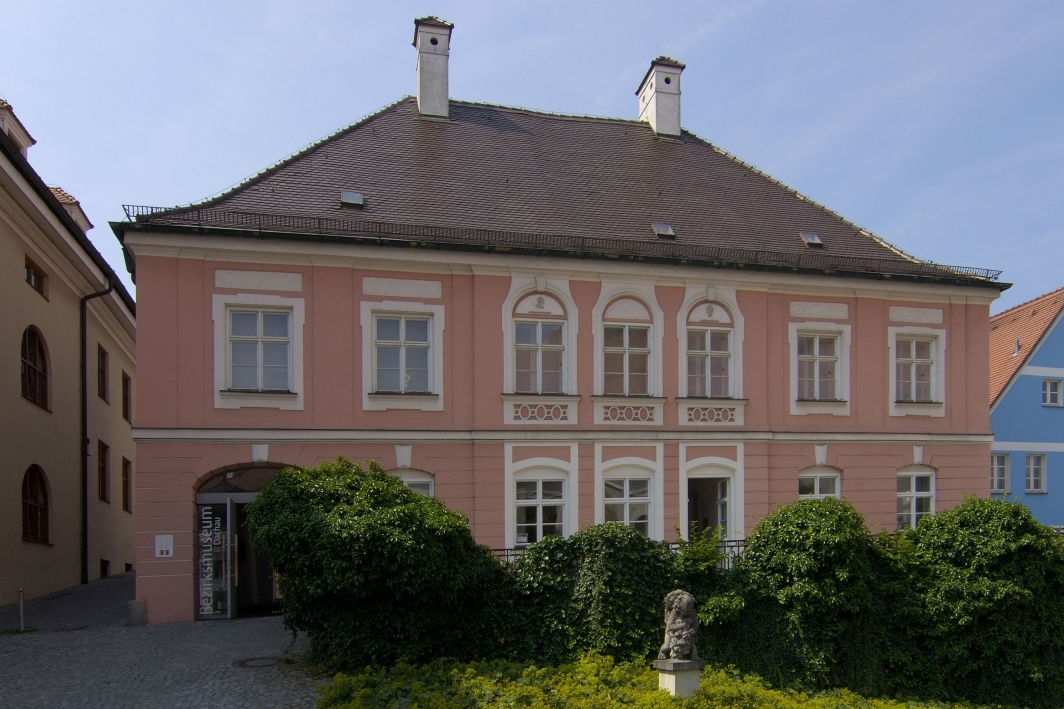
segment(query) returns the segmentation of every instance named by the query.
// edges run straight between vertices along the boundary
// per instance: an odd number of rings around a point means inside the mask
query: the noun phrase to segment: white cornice
[[[235,442],[314,442],[337,443],[373,442],[406,443],[443,442],[456,443],[514,441],[658,441],[696,443],[711,441],[823,442],[827,441],[912,444],[916,445],[957,444],[989,445],[994,441],[991,434],[976,434],[845,432],[692,431],[608,430],[583,431],[563,430],[455,430],[404,430],[256,429],[133,428],[132,435],[136,441],[144,443]]]
[[[480,275],[546,274],[571,280],[598,281],[604,278],[657,285],[684,286],[695,283],[708,283],[736,289],[852,298],[857,297],[917,302],[989,304],[1001,295],[997,290],[978,287],[820,276],[634,262],[511,255],[292,240],[207,236],[127,230],[123,242],[137,255],[229,262],[341,267],[439,274],[458,273]]]

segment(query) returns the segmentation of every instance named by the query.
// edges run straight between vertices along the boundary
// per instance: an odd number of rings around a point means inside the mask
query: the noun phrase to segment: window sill
[[[606,401],[633,402],[664,402],[669,399],[666,397],[657,397],[646,395],[601,394],[591,395],[591,399],[597,401],[601,400]]]
[[[274,408],[285,410],[299,410],[303,408],[302,397],[299,392],[277,390],[273,391],[241,390],[226,389],[216,392],[215,403],[215,408],[234,409],[247,407]]]
[[[377,411],[395,409],[406,410],[443,411],[443,402],[441,394],[435,393],[370,392],[363,395],[363,410],[373,410]]]
[[[504,410],[503,420],[505,424],[523,425],[527,424],[572,425],[578,423],[578,403],[582,397],[578,395],[552,394],[502,394]]]
[[[837,416],[850,416],[850,402],[846,400],[824,399],[796,399],[792,401],[791,410],[791,415],[823,414]]]
[[[1046,490],[1025,490],[1025,494],[1030,495],[1044,495],[1049,492]]]
[[[932,401],[927,402],[905,401],[895,401],[891,403],[890,416],[919,416],[942,417],[945,415],[945,403]]]
[[[52,413],[52,410],[48,406],[43,406],[35,400],[30,398],[23,395],[22,398],[27,401],[31,403],[36,407],[41,409],[49,413]]]
[[[50,547],[55,545],[49,541],[43,540],[33,539],[25,537],[22,537],[22,541],[26,542]]]

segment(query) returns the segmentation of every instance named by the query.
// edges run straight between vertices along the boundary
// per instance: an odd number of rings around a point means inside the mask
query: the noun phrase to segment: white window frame
[[[714,327],[707,325],[693,325],[687,324],[685,328],[684,337],[684,348],[686,352],[685,366],[683,372],[687,387],[686,396],[710,399],[731,399],[734,388],[734,333],[732,328]],[[722,395],[715,395],[711,394],[712,386],[712,360],[714,355],[719,356],[723,354],[727,354],[727,385]],[[706,363],[706,393],[698,395],[691,392],[689,365],[692,356],[704,359]],[[692,351],[690,345],[690,336],[692,331],[704,332],[706,341],[706,351]],[[712,337],[713,333],[724,333],[727,337],[729,348],[725,351],[712,351]]]
[[[212,317],[214,328],[214,409],[262,408],[274,408],[282,410],[304,410],[303,333],[305,322],[305,300],[301,298],[289,298],[264,294],[212,294]],[[257,392],[229,391],[229,311],[242,309],[253,310],[288,310],[290,314],[289,392]]]
[[[418,314],[406,315],[376,312],[373,317],[374,339],[373,355],[374,359],[374,394],[425,394],[433,392],[433,368],[430,363],[434,344],[432,334],[431,317]],[[380,346],[390,347],[399,350],[399,360],[400,390],[378,390],[380,375],[378,368],[377,353]],[[426,357],[427,370],[426,375],[426,390],[405,391],[404,381],[407,370],[407,355],[409,350],[424,350],[428,353]],[[399,320],[399,340],[393,341],[381,340],[379,336],[379,323],[383,320]],[[406,322],[426,322],[426,342],[411,341],[406,341]]]
[[[654,396],[654,373],[657,365],[653,346],[654,330],[651,323],[627,322],[611,322],[603,322],[603,330],[602,334],[603,342],[602,350],[603,366],[603,387],[602,392],[603,396],[647,397]],[[604,362],[607,349],[612,353],[623,352],[624,361],[623,382],[623,393],[606,392],[604,383],[605,375]],[[647,356],[647,391],[639,393],[634,393],[629,390],[631,373],[629,367],[630,355],[634,352],[638,354],[645,352]],[[608,349],[605,345],[605,328],[624,328],[624,344],[622,348],[612,347]],[[631,328],[646,330],[647,334],[647,346],[645,350],[641,348],[632,348],[629,343]]]
[[[946,413],[946,357],[947,351],[946,330],[941,328],[914,327],[910,326],[898,327],[887,327],[888,347],[888,399],[890,416],[916,416],[944,417]],[[932,340],[932,402],[907,402],[897,401],[897,337]]]
[[[650,444],[654,450],[655,460],[636,456],[626,456],[604,461],[604,448],[610,447],[598,442],[595,447],[595,475],[594,518],[595,524],[605,524],[605,479],[630,478],[650,478],[650,499],[648,533],[649,538],[662,541],[665,537],[664,518],[663,472],[662,467],[664,449],[662,444]]]
[[[836,469],[823,466],[817,466],[815,467],[803,469],[798,472],[799,485],[801,478],[815,478],[815,492],[811,494],[801,494],[799,486],[798,499],[800,500],[811,499],[821,499],[830,498],[841,499],[842,495],[841,486],[841,473]],[[820,483],[821,479],[834,479],[835,493],[822,493]]]
[[[565,322],[565,386],[566,396],[578,395],[577,366],[577,352],[579,328],[578,310],[569,290],[568,280],[551,277],[515,275],[511,277],[510,291],[502,306],[502,323],[504,379],[504,392],[511,393],[516,391],[515,321],[521,319],[535,320],[534,316],[514,314],[515,310],[525,297],[540,294],[554,298],[565,311],[567,317],[558,320]]]
[[[563,319],[537,318],[533,316],[516,315],[513,320],[514,336],[514,345],[512,351],[514,362],[515,383],[513,393],[520,396],[527,395],[562,396],[569,394],[568,383],[568,364],[566,354],[568,347],[567,322]],[[517,373],[517,365],[516,360],[518,351],[535,349],[536,355],[536,392],[519,392],[516,387]],[[561,392],[544,392],[542,383],[543,373],[542,358],[544,350],[551,351],[561,351],[562,368],[561,373]],[[558,346],[547,346],[542,343],[542,324],[559,324],[562,329],[562,344]],[[536,325],[537,342],[535,346],[517,344],[516,331],[519,324],[532,324]]]
[[[372,411],[395,409],[434,411],[442,411],[444,407],[445,386],[444,377],[444,319],[445,309],[443,305],[408,301],[362,301],[360,305],[360,322],[362,333],[362,409]],[[424,394],[380,393],[375,392],[376,378],[376,354],[375,339],[376,317],[391,315],[405,317],[421,317],[429,319],[429,377],[430,393]]]
[[[1062,396],[1062,379],[1043,378],[1042,383],[1042,405],[1045,407],[1060,407],[1064,406],[1064,396]]]
[[[567,446],[569,450],[568,461],[544,455],[514,462],[514,443],[507,442],[504,446],[504,528],[503,539],[505,548],[516,548],[516,482],[534,479],[559,480],[564,481],[563,501],[565,506],[563,520],[563,536],[569,536],[579,529],[579,460],[577,443],[517,444],[521,448],[538,447],[555,448],[559,445]]]
[[[790,415],[827,414],[838,416],[849,416],[851,411],[850,396],[850,360],[851,326],[847,324],[818,321],[810,322],[790,322],[788,327],[790,386]],[[799,336],[835,336],[837,363],[836,371],[836,400],[798,400],[798,340]]]
[[[1048,468],[1047,466],[1048,458],[1047,454],[1025,454],[1025,493],[1030,494],[1044,494],[1048,492],[1047,488]],[[1040,486],[1037,487],[1033,484],[1035,481],[1033,474],[1036,463],[1039,476],[1039,480]]]
[[[912,526],[916,526],[922,516],[934,515],[936,511],[937,483],[937,475],[935,470],[927,466],[915,465],[898,470],[896,478],[910,477],[909,491],[896,493],[896,499],[908,498],[911,500],[910,511]],[[915,491],[915,476],[929,476],[931,481],[931,488],[929,493]],[[917,498],[922,499],[930,499],[930,511],[918,515],[915,509],[915,503]],[[904,527],[896,526],[899,530]]]
[[[991,475],[990,492],[993,494],[1007,494],[1010,488],[1009,481],[1010,455],[1006,453],[1001,453],[993,452],[991,455]]]
[[[634,400],[642,399],[646,400],[660,397],[663,390],[663,373],[660,365],[663,342],[662,331],[663,312],[657,302],[655,286],[652,282],[640,282],[634,279],[630,282],[613,281],[604,279],[601,283],[599,297],[592,311],[592,319],[595,373],[594,396],[605,396],[604,387],[604,316],[607,309],[614,301],[624,298],[631,298],[640,302],[646,309],[650,317],[650,322],[630,321],[608,321],[612,325],[649,326],[648,343],[650,347],[650,355],[648,367],[648,394],[628,397]],[[607,395],[613,397],[618,395]]]
[[[392,474],[401,479],[404,485],[413,490],[412,485],[427,485],[427,496],[433,498],[436,496],[434,475],[428,472],[410,469],[403,469],[390,472]]]
[[[227,391],[235,391],[259,393],[276,393],[283,394],[291,392],[291,310],[280,308],[237,306],[229,306],[226,310],[226,320],[228,344],[226,349],[227,359]],[[250,389],[238,389],[233,384],[233,365],[232,353],[234,344],[254,342],[257,346],[256,363],[256,373],[259,384],[263,384],[265,363],[263,344],[276,344],[283,341],[287,351],[287,381],[284,389],[266,389],[261,387]],[[232,330],[233,316],[238,313],[254,313],[257,318],[257,334],[254,338],[235,335]],[[265,315],[286,315],[289,334],[286,338],[269,337],[264,333],[263,320]]]

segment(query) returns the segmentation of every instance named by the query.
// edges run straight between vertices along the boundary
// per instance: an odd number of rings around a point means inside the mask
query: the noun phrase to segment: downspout
[[[107,295],[114,290],[114,281],[108,278],[108,286],[105,290],[89,294],[80,299],[80,361],[81,383],[81,417],[80,438],[81,460],[81,584],[89,583],[88,549],[88,468],[89,446],[88,432],[87,357],[87,304],[89,300]]]

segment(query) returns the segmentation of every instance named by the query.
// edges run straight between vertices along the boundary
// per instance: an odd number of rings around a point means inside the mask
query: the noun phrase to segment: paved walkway
[[[133,597],[133,574],[123,574],[26,602],[26,625],[38,627],[39,631],[20,635],[0,634],[0,707],[17,709],[74,707],[85,709],[100,707],[142,709],[169,708],[314,707],[320,679],[313,678],[287,660],[303,646],[303,637],[293,644],[291,634],[283,630],[279,617],[208,621],[133,627],[125,626],[125,603]],[[18,606],[0,607],[0,630],[18,627]],[[252,658],[271,658],[241,663]]]

